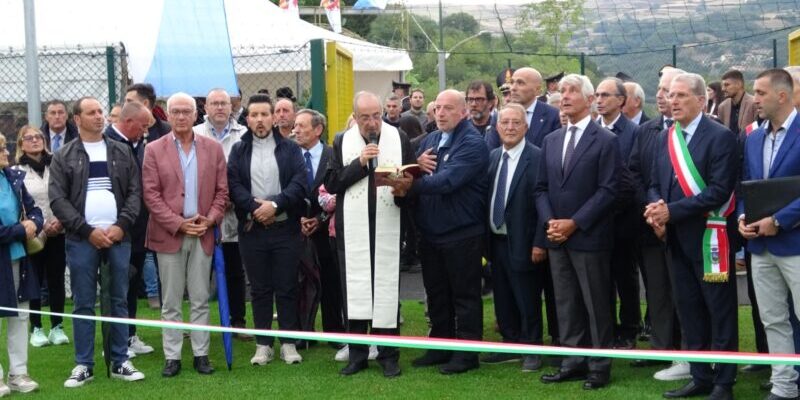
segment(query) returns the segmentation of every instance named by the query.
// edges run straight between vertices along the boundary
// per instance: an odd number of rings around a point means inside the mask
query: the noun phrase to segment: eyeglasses
[[[23,137],[23,141],[26,142],[42,141],[44,136],[36,134],[38,135],[28,135]]]
[[[169,114],[176,116],[190,116],[195,111],[192,109],[169,109]]]
[[[210,107],[217,108],[223,108],[232,104],[229,102],[210,102],[212,103],[207,103]]]
[[[484,97],[466,97],[465,99],[467,103],[482,103],[488,100]]]
[[[381,114],[375,114],[371,115],[365,114],[360,114],[362,115],[358,115],[356,119],[361,122],[368,122],[371,120],[380,120],[382,119]]]
[[[499,125],[503,126],[518,127],[522,126],[523,125],[523,121],[519,120],[501,120],[500,122],[499,120]]]

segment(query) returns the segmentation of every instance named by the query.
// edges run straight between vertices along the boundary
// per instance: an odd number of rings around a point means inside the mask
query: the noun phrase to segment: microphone
[[[377,134],[374,132],[370,132],[368,136],[368,137],[370,144],[377,144]],[[369,160],[369,170],[374,171],[377,167],[377,157]]]

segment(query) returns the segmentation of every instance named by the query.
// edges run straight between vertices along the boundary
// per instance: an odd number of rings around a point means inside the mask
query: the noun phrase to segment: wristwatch
[[[278,206],[278,204],[274,201],[272,201],[270,202],[273,207],[276,211],[276,215],[277,214]]]
[[[780,224],[776,218],[774,217],[776,216],[771,216],[771,219],[773,224],[775,228],[780,228]]]

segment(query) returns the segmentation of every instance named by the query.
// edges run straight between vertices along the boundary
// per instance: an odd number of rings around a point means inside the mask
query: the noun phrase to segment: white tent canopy
[[[355,89],[371,89],[382,95],[391,89],[391,80],[399,78],[401,73],[413,67],[407,52],[340,35],[300,20],[287,17],[280,9],[268,0],[224,0],[232,51],[237,74],[274,73],[308,71],[308,64],[292,66],[292,71],[288,71],[278,62],[239,62],[237,58],[256,54],[260,57],[277,57],[281,52],[300,49],[312,39],[323,39],[340,43],[354,55]],[[37,0],[35,4],[36,18],[37,44],[39,48],[66,48],[102,46],[124,43],[128,53],[130,74],[135,81],[141,81],[149,69],[161,22],[161,11],[164,0]],[[0,0],[0,7],[4,15],[4,34],[0,36],[0,52],[24,49],[24,32],[23,2],[19,0]],[[187,17],[191,15],[192,10],[187,10]]]

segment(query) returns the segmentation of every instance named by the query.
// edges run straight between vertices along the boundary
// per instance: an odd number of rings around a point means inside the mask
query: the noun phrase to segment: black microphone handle
[[[368,136],[370,144],[377,144],[377,134],[374,132],[370,132]],[[369,169],[370,171],[374,171],[377,167],[377,158],[373,158],[369,160]]]

